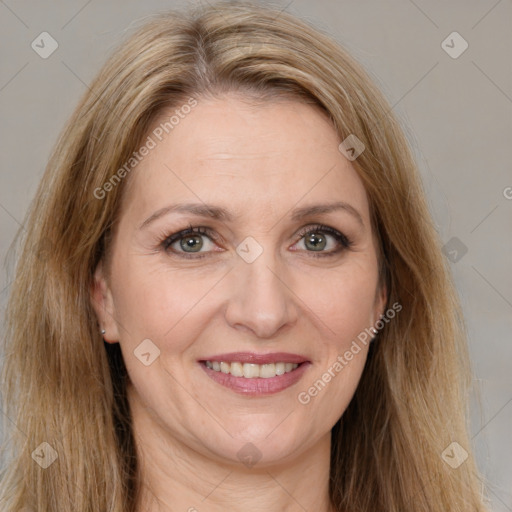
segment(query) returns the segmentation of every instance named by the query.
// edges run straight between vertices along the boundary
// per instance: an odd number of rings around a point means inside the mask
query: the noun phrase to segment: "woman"
[[[75,111],[55,149],[29,214],[9,306],[3,375],[5,412],[15,425],[10,432],[11,463],[2,478],[2,510],[65,511],[256,510],[373,511],[484,511],[464,418],[469,375],[464,330],[456,298],[407,142],[388,105],[364,72],[335,42],[290,15],[256,5],[220,3],[189,15],[170,13],[148,22],[110,58]]]

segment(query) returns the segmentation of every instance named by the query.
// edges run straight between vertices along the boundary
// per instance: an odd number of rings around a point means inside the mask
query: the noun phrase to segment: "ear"
[[[374,326],[377,321],[384,315],[387,302],[387,286],[384,284],[379,284],[376,294],[375,299],[374,305],[373,312],[372,326]]]
[[[107,280],[105,274],[102,261],[100,262],[95,270],[93,282],[91,289],[91,300],[94,311],[95,310],[99,325],[100,330],[105,329],[103,336],[104,340],[109,343],[115,343],[119,341],[119,334],[116,320],[115,319],[115,309],[112,294]]]

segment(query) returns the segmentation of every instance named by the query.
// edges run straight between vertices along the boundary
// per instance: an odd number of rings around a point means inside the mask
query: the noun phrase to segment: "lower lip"
[[[200,362],[200,366],[212,380],[238,393],[249,396],[260,396],[274,394],[290,387],[298,382],[310,365],[309,361],[302,363],[293,371],[275,377],[267,378],[254,378],[236,377],[230,374],[226,374],[222,372],[218,372],[207,367],[204,362]]]

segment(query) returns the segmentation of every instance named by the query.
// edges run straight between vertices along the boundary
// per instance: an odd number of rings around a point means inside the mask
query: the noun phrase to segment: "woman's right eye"
[[[211,252],[213,245],[213,234],[208,228],[200,227],[191,227],[166,237],[162,244],[163,248],[167,251],[171,251],[184,257],[193,258],[203,257],[203,253]],[[193,256],[196,254],[201,254],[201,256]]]

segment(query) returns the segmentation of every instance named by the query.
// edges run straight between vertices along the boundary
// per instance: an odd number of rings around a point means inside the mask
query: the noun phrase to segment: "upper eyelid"
[[[165,239],[169,239],[173,237],[177,238],[181,235],[182,236],[189,234],[198,234],[208,236],[212,235],[212,237],[221,238],[221,236],[216,234],[215,230],[206,226],[190,226],[177,231],[176,231],[165,237]],[[316,231],[331,230],[336,232],[342,235],[346,236],[343,232],[337,229],[330,226],[318,224],[310,224],[299,229],[294,234],[303,236],[308,233],[312,231]],[[204,232],[198,231],[203,230]]]

